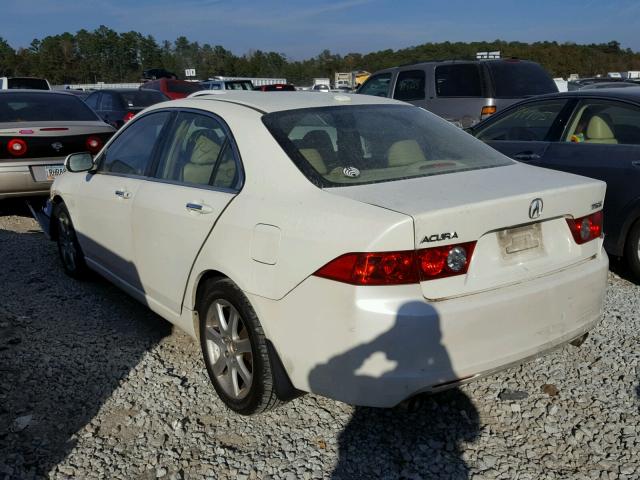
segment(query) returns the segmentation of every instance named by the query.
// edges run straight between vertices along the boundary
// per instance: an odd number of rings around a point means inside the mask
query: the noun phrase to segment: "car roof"
[[[71,96],[75,98],[76,96],[72,94],[65,91],[57,90],[30,89],[10,89],[6,90],[0,90],[0,95],[22,94],[26,93],[48,95],[64,95]]]
[[[640,85],[623,88],[604,88],[598,89],[578,90],[548,94],[527,98],[527,101],[550,98],[557,98],[592,97],[598,96],[596,97],[624,100],[640,103]]]
[[[358,105],[410,105],[396,100],[375,96],[339,93],[333,94],[297,91],[272,92],[250,91],[220,91],[220,93],[210,94],[200,94],[199,96],[173,101],[171,105],[188,107],[207,108],[207,102],[225,102],[243,105],[247,107],[264,113],[307,108]]]
[[[467,59],[458,59],[436,60],[419,61],[402,64],[387,68],[375,71],[371,76],[381,73],[393,72],[399,69],[405,69],[408,67],[418,67],[426,65],[434,65],[438,66],[442,65],[463,64],[479,64],[502,63],[515,64],[519,63],[534,64],[535,61],[516,58],[484,59],[474,59],[471,58]]]

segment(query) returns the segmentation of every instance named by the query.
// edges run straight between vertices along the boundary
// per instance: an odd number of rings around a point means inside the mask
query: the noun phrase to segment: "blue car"
[[[516,160],[534,165],[573,173],[602,180],[607,183],[604,211],[605,248],[610,255],[624,257],[636,279],[640,280],[640,86],[621,89],[602,89],[567,92],[534,97],[520,102],[490,117],[467,131],[504,154]]]

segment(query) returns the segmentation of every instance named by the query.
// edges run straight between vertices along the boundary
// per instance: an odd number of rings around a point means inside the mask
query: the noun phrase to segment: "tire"
[[[635,279],[640,282],[640,220],[637,220],[633,226],[632,226],[627,238],[625,246],[625,258],[631,272]]]
[[[199,320],[200,340],[204,361],[211,381],[218,395],[228,408],[242,415],[252,415],[273,409],[281,403],[276,394],[273,370],[268,353],[267,341],[257,316],[245,295],[230,279],[209,279],[204,286],[197,305]]]
[[[87,278],[89,271],[84,259],[84,255],[79,244],[75,230],[69,213],[64,203],[59,203],[54,206],[52,218],[54,225],[59,254],[65,273],[74,278],[79,279]]]

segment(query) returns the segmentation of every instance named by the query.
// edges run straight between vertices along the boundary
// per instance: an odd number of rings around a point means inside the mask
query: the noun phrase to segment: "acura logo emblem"
[[[531,203],[529,209],[529,216],[531,219],[535,219],[539,218],[542,213],[543,209],[543,200],[540,198],[535,198]]]

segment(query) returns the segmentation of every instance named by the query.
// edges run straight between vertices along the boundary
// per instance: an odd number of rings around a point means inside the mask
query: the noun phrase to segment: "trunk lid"
[[[488,290],[538,277],[587,260],[597,254],[601,248],[601,239],[578,246],[574,240],[565,218],[581,218],[602,208],[606,186],[603,182],[578,176],[517,163],[513,165],[399,181],[326,189],[332,193],[409,215],[414,219],[414,245],[418,249],[477,241],[467,274],[422,282],[422,292],[427,299],[444,299]],[[529,212],[535,199],[542,199],[542,210],[539,217],[531,218]]]

